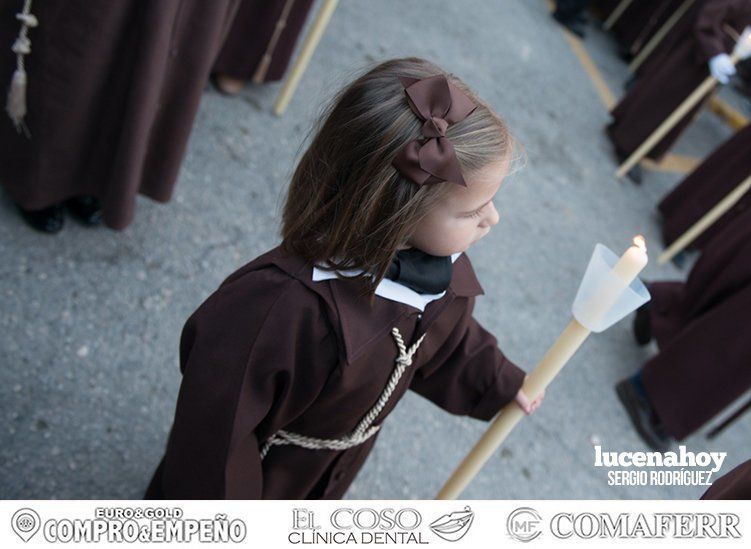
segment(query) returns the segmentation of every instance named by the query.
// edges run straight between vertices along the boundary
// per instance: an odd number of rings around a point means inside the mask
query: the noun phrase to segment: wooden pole
[[[751,189],[751,176],[749,176],[727,195],[701,218],[696,222],[682,235],[673,242],[658,258],[658,264],[665,264],[683,250],[717,220],[734,206],[743,196],[747,192]]]
[[[274,107],[274,113],[279,116],[283,114],[287,107],[305,71],[316,48],[321,39],[338,3],[338,0],[325,0],[315,19],[309,32],[306,37],[299,54],[288,76],[285,81]]]
[[[645,156],[652,150],[656,144],[676,126],[678,122],[710,92],[718,81],[712,76],[708,76],[658,128],[623,162],[616,172],[616,177],[621,178],[626,174]]]
[[[730,416],[724,420],[718,425],[711,430],[705,437],[710,440],[716,437],[725,430],[728,426],[734,422],[745,413],[749,410],[751,410],[751,400],[749,400],[740,407]]]
[[[621,0],[621,1],[606,20],[603,25],[604,30],[610,30],[634,0]]]
[[[628,68],[630,72],[634,73],[642,64],[646,59],[656,48],[675,25],[691,6],[695,0],[685,0],[683,3],[671,16],[639,52],[633,59]]]
[[[287,24],[288,19],[295,1],[296,0],[286,0],[279,18],[275,26],[274,31],[265,51],[251,79],[254,84],[262,84],[266,76],[272,60],[273,54],[283,31]]]
[[[476,475],[494,452],[525,414],[516,402],[512,401],[501,410],[484,434],[467,455],[437,495],[436,499],[456,499]],[[589,335],[590,331],[573,318],[534,370],[529,375],[521,388],[528,397],[532,401],[544,390]]]
[[[436,499],[455,499],[481,469],[484,464],[525,414],[515,400],[504,407],[494,419],[484,434],[457,468],[438,494]],[[545,390],[590,334],[590,329],[573,318],[536,367],[526,378],[521,388],[532,402]],[[625,284],[625,288],[614,283],[610,280],[593,289],[595,293],[587,299],[583,309],[579,308],[580,313],[584,313],[591,318],[599,319],[610,310],[648,262],[643,238],[639,236],[634,238],[634,245],[625,252],[611,270],[611,274]]]

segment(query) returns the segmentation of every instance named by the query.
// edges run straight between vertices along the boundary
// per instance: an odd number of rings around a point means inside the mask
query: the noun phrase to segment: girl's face
[[[435,256],[445,256],[466,251],[470,246],[484,237],[499,220],[499,215],[492,201],[508,171],[509,165],[508,154],[506,156],[466,176],[467,187],[452,184],[449,193],[420,221],[407,244]]]

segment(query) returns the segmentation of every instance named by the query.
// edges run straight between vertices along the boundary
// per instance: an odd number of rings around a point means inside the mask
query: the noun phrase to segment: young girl
[[[283,212],[282,244],[237,270],[189,317],[182,334],[180,352],[183,379],[166,452],[145,495],[153,499],[225,498],[268,499],[341,498],[368,456],[384,420],[409,388],[450,412],[489,421],[509,401],[515,400],[529,414],[537,408],[542,396],[531,403],[520,389],[526,374],[503,355],[494,339],[472,316],[475,297],[483,292],[464,251],[487,234],[500,219],[492,201],[508,169],[513,141],[503,121],[458,79],[423,59],[390,60],[372,69],[341,91],[322,118],[322,124],[294,173]]]

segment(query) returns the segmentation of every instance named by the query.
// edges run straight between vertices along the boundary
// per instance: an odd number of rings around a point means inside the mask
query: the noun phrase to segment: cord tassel
[[[15,15],[21,23],[21,30],[11,49],[16,54],[17,62],[17,67],[13,74],[7,95],[6,106],[6,111],[19,133],[23,132],[29,138],[30,132],[24,122],[27,111],[27,102],[26,98],[28,83],[27,74],[25,68],[25,56],[31,54],[31,42],[28,36],[28,29],[38,27],[38,19],[30,13],[32,0],[25,0],[22,12]]]
[[[23,126],[23,120],[27,112],[26,96],[27,82],[27,74],[23,68],[17,68],[13,75],[7,97],[6,110],[16,128],[20,133]]]

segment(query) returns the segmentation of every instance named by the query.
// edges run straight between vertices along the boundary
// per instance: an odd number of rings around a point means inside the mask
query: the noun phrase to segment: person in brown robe
[[[704,500],[710,499],[729,500],[747,500],[751,499],[751,459],[742,463],[726,474],[716,480],[711,487],[707,489],[700,499]]]
[[[692,32],[674,45],[674,49],[649,71],[644,73],[626,95],[612,111],[613,122],[607,126],[607,134],[612,141],[617,159],[623,160],[636,150],[663,121],[694,91],[709,74],[708,62],[720,54],[728,54],[734,48],[735,38],[728,28],[740,34],[745,26],[751,24],[751,3],[747,0],[714,0],[705,3],[699,8]],[[646,156],[658,161],[672,146],[701,108],[701,102],[675,126]],[[630,175],[637,183],[641,179],[638,167]]]
[[[28,32],[33,51],[25,57],[28,111],[24,120],[29,135],[19,132],[8,117],[0,124],[0,182],[17,205],[26,212],[42,212],[42,218],[59,218],[59,225],[50,227],[42,223],[36,228],[60,230],[62,202],[75,197],[90,197],[108,227],[121,230],[133,221],[136,197],[139,193],[164,203],[170,199],[209,71],[231,23],[239,0],[162,0],[150,2],[131,0],[47,0],[32,3],[39,25]],[[9,49],[19,31],[15,15],[23,2],[7,1],[0,4],[0,35],[5,45],[0,60],[0,77],[8,83],[16,67],[16,56]]]
[[[212,81],[220,91],[229,94],[239,93],[247,81],[251,81],[257,84],[281,80],[289,63],[299,36],[312,6],[313,0],[242,0],[231,28],[212,69]]]
[[[409,388],[453,414],[489,420],[518,393],[526,374],[501,353],[495,338],[471,316],[476,296],[484,293],[465,254],[457,258],[446,295],[428,303],[424,309],[377,295],[371,308],[354,281],[343,279],[314,280],[312,266],[277,247],[239,269],[191,316],[184,327],[180,346],[182,381],[175,419],[165,454],[147,490],[146,498],[191,499],[239,498],[248,499],[335,499],[343,497],[373,447],[379,432],[355,446],[338,450],[305,448],[294,444],[273,445],[262,459],[264,443],[281,430],[316,438],[337,439],[353,431],[388,384],[399,352],[392,330],[397,329],[407,348],[426,335],[374,424],[379,427]]]
[[[691,5],[676,22],[651,53],[645,59],[635,72],[635,79],[653,71],[664,65],[666,56],[669,56],[675,49],[677,44],[688,38],[694,32],[694,28],[698,14],[703,5],[712,0],[695,0]]]
[[[636,0],[630,4],[612,28],[612,32],[619,44],[624,57],[629,58],[637,53],[641,48],[680,5],[683,0]]]
[[[650,303],[637,311],[634,325],[637,342],[644,345],[653,337],[659,346],[659,353],[648,361],[635,376],[621,381],[617,386],[618,393],[637,431],[650,446],[661,451],[667,448],[672,440],[681,440],[692,434],[751,387],[751,300],[751,211],[746,211],[731,222],[708,243],[690,273],[687,282],[669,281],[654,282],[648,285],[652,298]]]
[[[421,58],[390,59],[367,71],[338,93],[323,113],[316,132],[292,176],[282,216],[282,245],[255,259],[229,277],[186,322],[181,339],[182,382],[167,450],[147,490],[147,498],[341,498],[368,456],[383,422],[409,388],[450,412],[488,421],[513,400],[528,414],[539,406],[544,394],[528,398],[521,389],[526,374],[503,355],[494,337],[472,317],[476,295],[483,293],[465,251],[487,235],[500,218],[493,202],[512,161],[513,137],[500,117],[455,76]]]
[[[674,189],[663,198],[657,207],[662,215],[662,228],[663,240],[666,247],[683,234],[721,200],[751,174],[751,124],[740,130],[706,159]],[[689,245],[693,248],[700,249],[709,242],[742,212],[746,211],[751,203],[751,192],[747,192],[733,207],[717,220]]]

